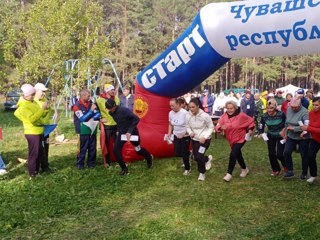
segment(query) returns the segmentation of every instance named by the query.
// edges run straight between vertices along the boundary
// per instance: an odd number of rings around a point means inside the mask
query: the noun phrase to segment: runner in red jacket
[[[232,173],[234,169],[237,160],[240,165],[242,169],[240,177],[246,177],[249,171],[244,161],[242,154],[241,149],[244,145],[246,141],[246,134],[248,141],[251,136],[255,126],[253,118],[241,112],[237,105],[237,103],[233,101],[227,101],[225,105],[227,111],[221,116],[215,129],[219,134],[223,130],[229,143],[231,148],[227,173],[224,179],[227,182],[231,181],[232,177]]]

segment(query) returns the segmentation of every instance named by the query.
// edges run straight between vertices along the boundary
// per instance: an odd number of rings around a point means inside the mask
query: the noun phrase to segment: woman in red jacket
[[[237,160],[242,169],[240,177],[246,177],[249,171],[244,161],[242,154],[241,149],[244,145],[246,141],[245,137],[247,133],[251,137],[255,126],[253,118],[240,111],[240,108],[238,108],[237,103],[233,101],[227,101],[225,105],[227,110],[221,117],[218,122],[217,126],[215,128],[217,132],[221,132],[223,130],[230,145],[231,149],[229,159],[229,163],[227,173],[224,179],[226,182],[230,182],[232,178],[232,174]]]
[[[286,114],[286,112],[289,106],[289,104],[293,96],[291,93],[287,93],[286,98],[286,100],[282,103],[281,107],[281,111],[285,114]]]
[[[300,127],[301,129],[302,130],[311,133],[312,137],[312,138],[309,145],[308,158],[308,164],[310,171],[310,177],[307,181],[307,182],[312,183],[316,180],[317,174],[317,170],[316,155],[320,148],[320,97],[315,97],[313,100],[313,108],[309,113],[309,125],[307,126],[305,125]]]

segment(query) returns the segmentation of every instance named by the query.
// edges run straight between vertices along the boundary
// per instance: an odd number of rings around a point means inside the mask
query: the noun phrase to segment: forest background
[[[23,83],[45,82],[47,78],[51,77],[51,88],[58,92],[63,89],[65,69],[62,64],[69,59],[96,59],[97,61],[83,63],[78,70],[75,84],[84,85],[89,71],[89,76],[95,76],[98,69],[102,68],[100,59],[107,58],[113,62],[123,85],[134,85],[138,73],[162,52],[189,26],[199,10],[208,3],[221,1],[195,0],[106,0],[0,0],[0,93]],[[219,70],[196,88],[208,88],[212,92],[216,92],[233,87],[242,88],[258,88],[262,90],[281,87],[290,83],[304,88],[308,88],[318,92],[320,80],[320,54],[313,55],[276,57],[263,57],[232,59]],[[110,82],[115,77],[111,69],[104,68],[101,75],[105,82]],[[55,74],[51,76],[54,66],[60,66],[55,69]]]

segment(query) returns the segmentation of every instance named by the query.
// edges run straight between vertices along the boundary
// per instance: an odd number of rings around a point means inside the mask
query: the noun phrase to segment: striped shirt
[[[269,138],[281,138],[280,133],[280,132],[285,126],[286,117],[284,113],[281,111],[277,111],[277,112],[274,116],[270,116],[267,112],[263,114],[261,120],[259,128],[259,132],[261,135],[264,131],[265,126],[269,127],[268,128],[267,134]]]

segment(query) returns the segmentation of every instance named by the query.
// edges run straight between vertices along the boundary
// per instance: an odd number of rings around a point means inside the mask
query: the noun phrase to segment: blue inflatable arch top
[[[146,90],[156,95],[172,97],[179,96],[189,91],[202,82],[233,57],[253,57],[294,55],[320,53],[320,0],[265,0],[245,1],[221,3],[211,3],[202,8],[189,28],[166,50],[161,54],[137,76],[138,84]]]

